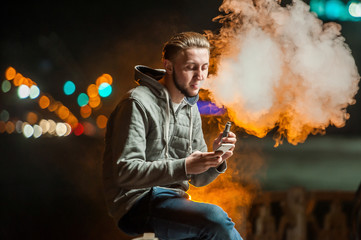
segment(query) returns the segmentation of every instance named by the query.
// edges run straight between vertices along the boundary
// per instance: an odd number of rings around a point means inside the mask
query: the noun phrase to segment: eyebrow
[[[197,64],[198,66],[198,63],[193,61],[187,61],[186,64]],[[209,62],[205,63],[199,65],[209,65]]]

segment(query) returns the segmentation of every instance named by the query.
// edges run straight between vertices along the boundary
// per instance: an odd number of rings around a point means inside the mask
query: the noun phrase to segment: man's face
[[[192,97],[197,95],[200,89],[203,82],[208,76],[209,58],[209,53],[208,49],[204,48],[190,48],[179,52],[172,62],[173,64],[173,72],[172,74],[174,83],[176,87],[181,93],[187,97]]]

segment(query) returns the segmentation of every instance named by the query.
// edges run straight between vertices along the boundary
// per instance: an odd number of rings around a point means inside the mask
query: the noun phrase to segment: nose
[[[207,71],[205,70],[200,69],[202,68],[198,68],[196,72],[195,70],[195,77],[196,79],[201,81],[206,79],[207,75]]]

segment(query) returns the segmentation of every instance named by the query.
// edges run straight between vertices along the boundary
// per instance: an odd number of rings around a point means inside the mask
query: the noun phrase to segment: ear
[[[172,74],[173,72],[173,64],[170,60],[166,59],[165,58],[163,63],[164,65],[164,69],[165,69],[167,74]]]

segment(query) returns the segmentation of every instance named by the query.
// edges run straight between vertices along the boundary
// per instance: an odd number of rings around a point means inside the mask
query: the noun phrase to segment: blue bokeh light
[[[102,83],[102,85],[101,83],[98,89],[99,95],[102,97],[108,97],[112,92],[112,86],[110,84],[106,83]]]
[[[89,100],[89,98],[87,94],[83,93],[82,93],[78,95],[77,101],[79,106],[82,107],[88,104]]]
[[[76,88],[75,84],[71,81],[67,81],[64,85],[63,90],[64,88],[64,92],[66,95],[70,95],[74,93],[76,89]]]

